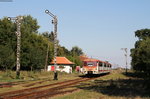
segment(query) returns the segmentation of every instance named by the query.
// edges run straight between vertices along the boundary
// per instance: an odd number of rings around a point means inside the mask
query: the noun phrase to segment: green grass
[[[25,71],[21,71],[20,78],[21,79],[15,79],[16,73],[15,71],[9,71],[9,75],[8,72],[6,72],[0,71],[0,83],[11,82],[20,82],[20,84],[18,85],[14,85],[13,87],[5,88],[0,88],[0,93],[1,93],[17,90],[24,89],[33,87],[40,86],[53,83],[59,82],[72,79],[78,78],[78,75],[75,73],[69,74],[62,72],[58,72],[58,80],[53,80],[54,73],[52,72],[33,72]],[[43,80],[47,80],[41,83],[40,83],[27,87],[24,86],[27,85],[38,82],[43,81]]]
[[[20,79],[16,79],[16,75],[15,71],[11,71],[3,72],[1,70],[0,75],[1,75],[0,78],[0,82],[7,82],[20,81],[31,80],[36,78],[37,76],[36,77],[37,73],[35,73],[33,74],[32,72],[22,71],[21,70]]]
[[[103,95],[103,94],[91,91],[83,90],[79,90],[81,91],[74,92],[74,93],[63,96],[62,95],[55,97],[49,99],[128,99],[126,97],[122,97],[112,96]],[[140,99],[139,97],[135,97],[135,98]]]
[[[36,80],[49,78],[52,79],[53,79],[53,74],[54,76],[53,72],[46,72],[42,71],[42,72],[37,71],[33,72],[29,71],[21,71],[20,74],[20,79],[16,79],[16,73],[17,72],[13,71],[8,70],[7,72],[1,71],[0,72],[0,82],[6,82],[21,81]],[[74,73],[73,74],[69,74],[62,72],[58,72],[58,79],[61,79],[66,78],[66,80],[69,76],[69,78],[71,77],[75,77],[79,76]]]
[[[95,80],[84,82],[83,81],[80,85],[76,85],[75,89],[76,88],[80,89],[79,90],[72,93],[64,94],[66,95],[61,95],[53,97],[53,99],[150,99],[150,95],[146,88],[146,82],[141,78],[136,77],[133,72],[127,73],[131,75],[125,75],[123,71],[116,70],[109,74],[110,75],[103,76]],[[78,78],[79,74],[75,73],[71,74],[63,73],[58,72],[58,80],[54,81],[53,78],[53,72],[33,72],[21,71],[21,79],[15,79],[15,72],[13,71],[8,71],[10,72],[9,74],[5,72],[0,71],[0,81],[6,82],[15,81],[25,81],[26,83],[22,85],[18,85],[8,88],[0,88],[0,93],[21,89],[27,88],[31,88],[29,87],[23,87],[23,85],[30,84],[40,81],[44,80],[45,79],[49,79],[49,81],[45,81],[45,82],[41,84],[37,84],[31,87],[39,86],[47,84],[54,83],[67,80]]]
[[[139,78],[131,77],[124,75],[125,74],[121,71],[111,71],[113,72],[109,75],[104,76],[95,80],[81,83],[80,85],[76,86],[80,90],[76,92],[67,94],[68,95],[62,95],[54,97],[52,98],[55,99],[150,99],[150,95],[146,89],[145,82],[143,79]]]

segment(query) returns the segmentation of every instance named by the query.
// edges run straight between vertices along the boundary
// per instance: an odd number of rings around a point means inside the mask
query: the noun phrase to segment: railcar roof
[[[84,62],[87,61],[93,61],[100,62],[104,62],[102,61],[97,59],[87,58],[89,59],[85,59]]]
[[[97,62],[99,62],[111,65],[110,63],[96,59],[90,58],[86,59],[82,62],[90,61]]]

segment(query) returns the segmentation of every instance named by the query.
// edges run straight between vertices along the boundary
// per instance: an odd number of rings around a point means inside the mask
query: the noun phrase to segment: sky
[[[137,39],[135,36],[134,32],[137,30],[148,28],[150,27],[150,0],[0,0],[0,18],[3,18],[5,16],[10,17],[14,17],[20,15],[30,15],[35,18],[36,18],[40,27],[39,32],[41,33],[46,31],[53,32],[53,26],[51,23],[52,18],[44,12],[47,9],[52,13],[57,16],[58,20],[58,33],[59,45],[64,46],[70,50],[74,46],[80,47],[87,56],[105,61],[109,61],[115,67],[125,67],[125,51],[121,50],[121,48],[128,48],[128,68],[130,68],[131,57],[130,56],[130,48],[134,48],[134,44]],[[12,1],[10,2],[4,2],[6,1]]]

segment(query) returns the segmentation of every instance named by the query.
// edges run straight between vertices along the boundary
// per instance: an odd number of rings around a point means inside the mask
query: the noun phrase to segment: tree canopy
[[[135,46],[135,48],[131,49],[131,54],[132,60],[131,64],[133,69],[137,71],[143,72],[147,74],[148,75],[150,75],[150,29],[140,29],[142,30],[138,30],[135,32],[135,36],[139,38],[139,39],[140,40],[136,41]]]
[[[38,29],[40,28],[36,19],[29,15],[25,16],[23,16],[23,19],[21,25],[21,66],[21,70],[28,70],[32,69],[35,70],[44,69],[47,52],[48,50],[48,64],[49,64],[53,57],[53,55],[54,43],[53,45],[54,37],[53,32],[49,33],[50,32],[39,33]],[[4,18],[0,19],[0,69],[11,69],[15,70],[16,66],[16,39],[16,25],[13,21],[9,21],[5,16]],[[79,57],[77,57],[83,53],[81,48],[77,47],[73,47],[70,51],[66,48],[64,46],[58,45],[58,56],[66,56],[69,60],[73,61],[76,65],[79,65],[80,64]]]
[[[71,52],[73,55],[78,55],[79,56],[83,54],[82,49],[77,46],[73,46],[75,47],[72,47]]]

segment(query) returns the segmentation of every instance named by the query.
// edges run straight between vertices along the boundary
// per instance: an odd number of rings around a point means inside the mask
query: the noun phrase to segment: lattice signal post
[[[17,50],[16,57],[17,55],[16,64],[16,78],[19,79],[20,77],[20,57],[21,43],[21,30],[20,32],[21,28],[20,30],[21,24],[21,22],[23,18],[22,16],[17,16],[19,17],[8,17],[8,20],[16,21],[15,22],[17,26],[16,37],[17,35]]]
[[[125,51],[125,55],[124,53],[125,57],[126,65],[126,75],[127,73],[127,64],[128,66],[127,58],[128,54],[127,53],[127,48],[122,48],[120,49]]]
[[[57,25],[58,21],[57,20],[57,16],[52,14],[53,13],[49,12],[49,10],[45,10],[45,13],[49,15],[53,18],[52,23],[53,25],[54,23],[54,68],[55,66],[54,73],[54,80],[58,80],[57,75],[57,70],[56,72],[57,64],[57,59],[56,61],[57,53]]]

